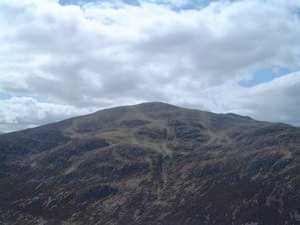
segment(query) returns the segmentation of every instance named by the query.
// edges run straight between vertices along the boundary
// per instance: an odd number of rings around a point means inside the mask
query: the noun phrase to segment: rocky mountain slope
[[[140,105],[121,107],[103,110],[90,115],[70,119],[57,123],[0,136],[0,224],[19,225],[164,225],[255,225],[300,225],[300,129],[288,125],[255,121],[251,118],[232,114],[217,114],[181,108],[163,103],[145,103]]]

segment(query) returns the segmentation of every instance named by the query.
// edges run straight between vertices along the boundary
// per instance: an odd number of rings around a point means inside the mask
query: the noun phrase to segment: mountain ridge
[[[299,128],[299,127],[289,124],[281,122],[275,122],[262,120],[258,120],[246,115],[243,115],[235,113],[217,113],[209,111],[201,110],[199,109],[186,107],[178,106],[164,102],[155,101],[153,102],[145,102],[136,104],[128,105],[117,106],[109,108],[105,108],[85,115],[81,115],[64,119],[56,122],[49,123],[34,127],[10,132],[1,132],[0,130],[0,134],[6,134],[20,132],[27,130],[31,130],[36,128],[67,122],[70,120],[76,119],[78,118],[87,117],[103,113],[108,111],[122,109],[128,109],[134,107],[142,107],[144,106],[149,107],[153,107],[154,105],[157,107],[165,107],[167,106],[171,108],[175,108],[183,110],[195,111],[200,112],[206,114],[212,114],[222,116],[235,117],[252,120],[258,122],[273,124],[279,124],[297,128]]]

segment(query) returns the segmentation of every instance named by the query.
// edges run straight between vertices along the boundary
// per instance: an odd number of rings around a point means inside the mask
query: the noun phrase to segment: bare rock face
[[[213,225],[300,225],[300,129],[286,125],[255,121],[250,118],[232,114],[218,114],[186,109],[162,103],[145,103],[138,105],[108,109],[84,116],[32,129],[0,135],[0,224],[15,225],[192,225],[206,224]]]

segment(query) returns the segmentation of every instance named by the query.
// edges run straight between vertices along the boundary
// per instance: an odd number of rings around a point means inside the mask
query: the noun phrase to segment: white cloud
[[[248,109],[250,114],[254,117],[262,120],[277,121],[294,124],[300,126],[299,111],[300,113],[300,72],[295,72],[297,73],[292,73],[283,77],[277,78],[272,81],[268,83],[258,85],[252,88],[246,92],[244,97],[240,99],[240,105]]]
[[[142,2],[147,2],[154,3],[167,4],[172,6],[179,7],[185,6],[189,4],[193,4],[194,3],[190,0],[147,0],[149,1],[145,0],[147,1],[139,1]],[[201,2],[200,0],[199,2]]]
[[[176,11],[168,6],[142,1],[140,6],[127,5],[118,1],[102,3],[92,3],[80,6],[72,5],[62,6],[55,0],[12,0],[2,0],[0,4],[0,41],[5,44],[0,46],[0,91],[14,97],[22,96],[34,100],[40,108],[45,108],[50,112],[41,120],[31,114],[30,124],[39,124],[49,121],[52,114],[59,114],[61,119],[74,114],[59,110],[62,106],[77,109],[84,108],[89,109],[154,100],[168,101],[172,103],[218,111],[235,111],[252,114],[257,118],[266,118],[266,111],[258,105],[260,100],[268,96],[275,81],[268,84],[271,88],[264,91],[259,87],[247,89],[239,86],[239,81],[261,67],[283,67],[294,71],[299,70],[300,64],[299,56],[300,48],[300,20],[296,13],[300,6],[296,1],[267,0],[225,1],[214,2],[203,8]],[[271,118],[287,121],[281,117],[285,98],[297,98],[297,96],[283,95],[279,104],[273,100],[274,116]],[[247,102],[249,92],[254,96],[259,95],[257,104]],[[0,100],[0,105],[15,105],[14,99]],[[297,119],[292,112],[288,121],[292,123]],[[18,123],[6,117],[7,124]],[[187,4],[180,0],[170,4]],[[29,105],[27,109],[38,110],[35,106]],[[48,110],[49,104],[58,111]],[[284,91],[286,87],[278,87]],[[235,101],[232,96],[238,96]]]
[[[231,112],[244,115],[248,115],[256,119],[265,121],[280,122],[288,123],[293,125],[300,126],[299,111],[300,113],[300,100],[298,96],[300,96],[300,72],[294,72],[281,77],[275,78],[274,80],[251,87],[248,88],[239,86],[238,83],[233,82],[227,83],[217,87],[209,89],[206,93],[206,98],[210,98],[208,105],[207,103],[208,108],[216,112]],[[196,105],[197,101],[192,104],[192,105]],[[202,98],[200,102],[204,101]]]
[[[35,99],[27,97],[12,97],[12,98],[0,101],[0,127],[1,131],[9,132],[19,128],[27,128],[36,126],[41,124],[58,121],[66,117],[90,113],[96,109],[79,109],[71,106],[40,102]]]

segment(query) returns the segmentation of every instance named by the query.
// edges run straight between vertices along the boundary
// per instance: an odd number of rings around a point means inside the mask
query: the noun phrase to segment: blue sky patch
[[[1,92],[0,93],[0,100],[2,100],[9,99],[11,96],[5,93]]]
[[[239,84],[244,87],[252,87],[257,85],[263,83],[269,82],[278,77],[280,77],[288,74],[293,72],[286,68],[264,68],[256,71],[251,79],[247,79],[240,81],[240,83]]]

